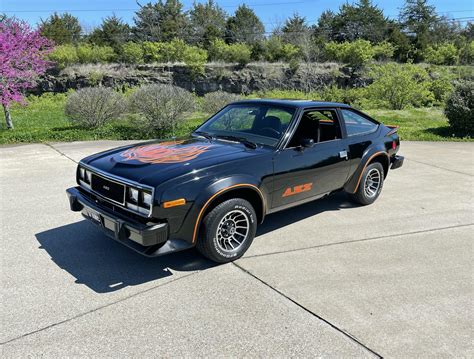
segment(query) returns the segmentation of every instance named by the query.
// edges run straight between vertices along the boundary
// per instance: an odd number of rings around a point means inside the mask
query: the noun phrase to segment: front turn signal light
[[[186,200],[183,198],[175,200],[171,201],[168,201],[163,203],[163,208],[169,208],[177,206],[181,206],[186,204]]]

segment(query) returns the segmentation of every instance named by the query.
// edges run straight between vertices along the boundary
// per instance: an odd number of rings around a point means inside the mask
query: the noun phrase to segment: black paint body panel
[[[148,157],[150,148],[163,142],[151,141],[136,145],[122,147],[103,152],[84,158],[80,163],[103,174],[155,189],[150,218],[143,218],[143,223],[152,221],[168,223],[169,238],[183,240],[194,245],[202,214],[203,208],[231,191],[252,193],[263,201],[260,220],[264,219],[265,214],[287,208],[341,189],[353,193],[357,188],[359,179],[368,161],[377,157],[381,162],[386,161],[387,173],[391,163],[401,164],[395,156],[399,148],[399,137],[393,129],[365,116],[378,125],[372,133],[354,136],[347,136],[344,123],[341,119],[340,109],[351,108],[345,104],[273,100],[251,100],[238,103],[261,103],[296,108],[295,113],[280,143],[275,147],[259,145],[256,149],[250,148],[241,143],[221,140],[211,140],[195,135],[182,139],[170,147],[170,157],[175,153],[184,153],[184,161],[172,163],[145,163],[134,160],[136,152]],[[308,148],[285,148],[304,111],[319,108],[328,108],[338,113],[342,134],[341,139],[318,143]],[[184,205],[163,209],[163,202],[185,199]],[[313,186],[299,187],[310,182]],[[283,196],[287,190],[291,195]]]

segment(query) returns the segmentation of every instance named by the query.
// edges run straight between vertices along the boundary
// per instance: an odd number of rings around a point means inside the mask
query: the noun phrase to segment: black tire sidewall
[[[255,236],[257,225],[257,219],[255,211],[252,205],[246,200],[237,198],[228,200],[220,204],[207,214],[203,223],[203,229],[201,237],[202,244],[201,248],[202,248],[201,252],[206,256],[212,260],[222,263],[230,262],[239,258],[245,253],[250,246]],[[242,246],[235,251],[231,252],[223,252],[219,247],[216,234],[219,223],[226,214],[234,210],[240,210],[246,215],[249,221],[249,234]]]

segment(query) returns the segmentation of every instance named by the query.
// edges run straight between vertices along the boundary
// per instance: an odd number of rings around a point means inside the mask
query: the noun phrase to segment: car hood
[[[154,186],[176,177],[191,173],[196,173],[208,167],[230,161],[242,159],[268,153],[269,149],[265,148],[250,149],[240,143],[216,140],[211,141],[198,137],[188,137],[188,138],[171,141],[152,141],[113,149],[84,158],[81,162],[89,166],[104,172],[136,182]]]

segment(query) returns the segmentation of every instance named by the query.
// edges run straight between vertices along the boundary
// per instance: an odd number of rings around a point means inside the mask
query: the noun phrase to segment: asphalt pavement
[[[0,343],[1,357],[139,357],[148,356],[173,357],[473,357],[473,331],[474,143],[424,142],[402,142],[400,153],[406,156],[404,167],[389,173],[381,196],[374,205],[363,207],[353,205],[343,193],[268,216],[247,254],[235,263],[215,266],[193,250],[153,259],[145,258],[106,237],[78,214],[69,210],[65,189],[74,185],[76,161],[89,154],[124,144],[126,140],[65,143],[0,146],[1,325]]]

